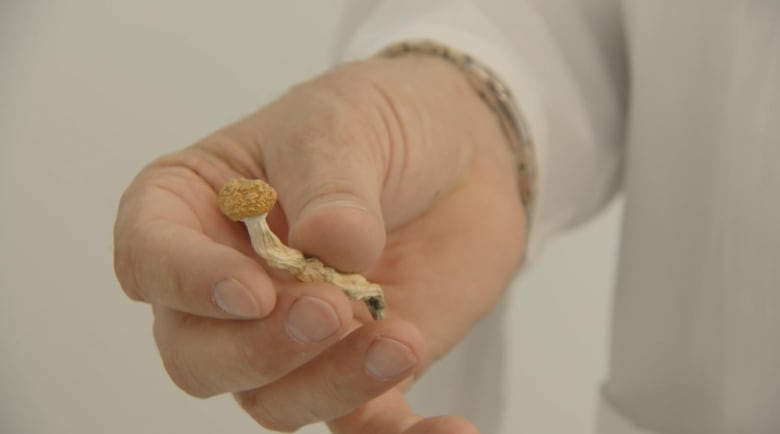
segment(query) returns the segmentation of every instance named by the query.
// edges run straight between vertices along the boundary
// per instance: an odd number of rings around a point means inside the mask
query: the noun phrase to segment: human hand
[[[115,228],[115,265],[118,278],[130,298],[152,304],[155,317],[154,335],[167,371],[178,387],[199,398],[229,392],[261,425],[274,430],[292,430],[311,422],[326,421],[333,432],[343,434],[473,433],[475,427],[455,416],[424,418],[414,414],[403,397],[404,388],[467,334],[471,326],[494,306],[521,262],[526,224],[516,185],[515,162],[495,117],[456,69],[439,59],[407,55],[396,59],[377,59],[346,65],[301,85],[253,115],[219,131],[191,147],[153,162],[139,174],[122,197]],[[338,290],[326,285],[294,282],[289,276],[264,266],[252,250],[244,228],[220,215],[215,192],[230,178],[265,178],[279,193],[279,203],[268,219],[282,240],[340,270],[362,272],[385,289],[387,320],[372,321],[363,305],[352,303]]]

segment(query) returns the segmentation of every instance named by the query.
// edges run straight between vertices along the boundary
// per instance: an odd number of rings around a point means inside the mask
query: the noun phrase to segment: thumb
[[[294,90],[262,113],[259,130],[264,131],[261,159],[269,182],[277,189],[279,201],[286,214],[291,245],[343,271],[365,271],[375,263],[384,248],[387,227],[396,228],[421,215],[440,197],[461,185],[476,154],[476,143],[505,143],[494,117],[458,71],[441,61],[423,62],[414,59],[407,61],[357,63],[346,66]],[[453,110],[453,95],[465,96],[468,105],[456,97],[458,111]],[[482,123],[492,127],[478,128]]]
[[[468,421],[457,416],[441,416],[426,418],[416,414],[412,411],[402,392],[397,389],[392,389],[382,395],[374,399],[347,415],[328,422],[328,426],[334,434],[361,434],[365,433],[382,434],[479,434],[478,429]]]
[[[288,235],[289,244],[307,255],[314,256],[341,271],[358,272],[367,270],[377,261],[384,247],[386,239],[385,226],[380,203],[383,169],[370,154],[365,146],[352,146],[346,143],[324,138],[293,146],[286,146],[277,152],[274,161],[266,162],[266,173],[271,184],[276,188],[280,204],[286,216],[290,231]]]

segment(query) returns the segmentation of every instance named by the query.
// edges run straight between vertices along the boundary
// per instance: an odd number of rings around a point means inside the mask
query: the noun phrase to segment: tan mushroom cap
[[[268,213],[275,203],[277,196],[276,191],[267,183],[261,180],[250,180],[241,178],[237,178],[229,181],[222,187],[219,193],[218,199],[221,212],[234,221],[239,221],[244,219],[261,215]]]

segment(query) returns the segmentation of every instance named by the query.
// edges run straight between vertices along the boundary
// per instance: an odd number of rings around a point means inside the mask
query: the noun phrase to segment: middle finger
[[[350,329],[352,318],[352,306],[342,292],[329,285],[290,283],[290,287],[281,293],[272,315],[259,320],[222,320],[195,316],[159,307],[155,311],[154,335],[167,371],[175,383],[187,393],[201,398],[221,393],[242,391],[261,387],[272,382],[312,359],[341,338]]]

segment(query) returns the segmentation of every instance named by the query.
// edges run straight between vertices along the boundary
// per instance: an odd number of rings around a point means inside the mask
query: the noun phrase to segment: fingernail
[[[387,338],[379,338],[371,344],[366,354],[365,367],[368,372],[375,377],[383,381],[392,379],[414,366],[418,361],[417,357],[408,346],[396,340]]]
[[[258,304],[247,288],[241,283],[235,279],[230,278],[220,282],[213,288],[213,297],[216,304],[224,311],[232,315],[240,317],[251,318],[260,316],[260,310]]]
[[[288,332],[295,340],[305,343],[310,343],[322,341],[332,335],[339,329],[340,325],[339,317],[333,307],[324,301],[310,296],[303,296],[296,301],[291,307],[288,313],[286,327]]]

